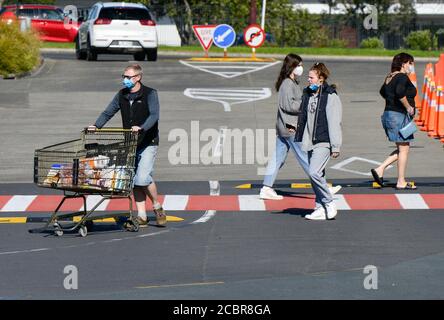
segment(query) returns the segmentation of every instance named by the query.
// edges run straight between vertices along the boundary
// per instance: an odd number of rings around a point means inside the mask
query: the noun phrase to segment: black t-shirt
[[[401,98],[406,97],[410,105],[415,109],[415,97],[417,93],[416,88],[405,73],[399,73],[394,75],[390,82],[386,85],[385,80],[380,90],[381,96],[386,100],[385,111],[394,111],[402,113],[407,113],[406,109],[403,105],[400,100]]]

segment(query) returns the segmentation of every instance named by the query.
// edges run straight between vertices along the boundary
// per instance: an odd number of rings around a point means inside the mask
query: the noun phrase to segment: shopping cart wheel
[[[135,222],[129,221],[128,221],[124,223],[124,226],[127,231],[132,232],[138,232],[139,230],[139,225],[134,223]]]
[[[59,237],[63,236],[63,230],[61,230],[61,226],[56,222],[53,224],[54,230],[54,234]]]
[[[86,226],[82,226],[80,227],[78,232],[81,237],[86,237],[88,232],[87,229],[87,227]]]

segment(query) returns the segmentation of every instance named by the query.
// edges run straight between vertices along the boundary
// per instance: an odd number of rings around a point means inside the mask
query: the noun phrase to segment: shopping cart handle
[[[131,129],[117,128],[110,127],[108,128],[100,128],[102,129],[97,128],[93,129],[91,127],[87,127],[83,130],[86,132],[132,132],[132,130]]]

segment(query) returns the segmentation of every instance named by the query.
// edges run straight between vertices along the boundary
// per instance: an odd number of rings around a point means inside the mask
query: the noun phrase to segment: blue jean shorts
[[[409,123],[410,121],[409,117],[406,116],[406,114],[394,111],[385,111],[381,117],[381,122],[389,141],[394,142],[408,142],[413,140],[414,138],[413,134],[406,139],[405,139],[400,135],[399,130]]]
[[[133,185],[136,186],[147,186],[153,183],[152,173],[153,173],[154,164],[157,153],[158,148],[157,144],[152,146],[148,146],[139,150],[138,149],[136,153],[135,174]]]

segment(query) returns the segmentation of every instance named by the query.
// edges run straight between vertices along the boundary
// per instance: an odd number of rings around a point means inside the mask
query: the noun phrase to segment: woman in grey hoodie
[[[276,194],[275,190],[272,188],[279,170],[283,165],[286,159],[289,149],[291,149],[305,172],[308,174],[308,160],[307,153],[301,149],[300,143],[294,141],[294,136],[297,125],[300,108],[302,93],[296,78],[303,74],[302,59],[299,55],[289,53],[285,58],[277,81],[275,87],[278,93],[278,107],[276,127],[276,146],[273,154],[268,164],[262,187],[260,194],[260,199],[279,200],[283,198],[281,195]]]
[[[316,206],[314,212],[305,216],[306,219],[313,220],[320,220],[333,219],[337,214],[337,209],[333,199],[332,194],[328,187],[324,174],[325,168],[330,157],[337,158],[339,155],[342,142],[342,105],[334,85],[329,86],[326,81],[330,74],[326,66],[322,63],[315,63],[310,70],[308,79],[309,83],[308,87],[304,89],[301,106],[301,113],[299,117],[295,140],[302,143],[302,149],[308,153],[309,168],[308,172],[316,199]]]

